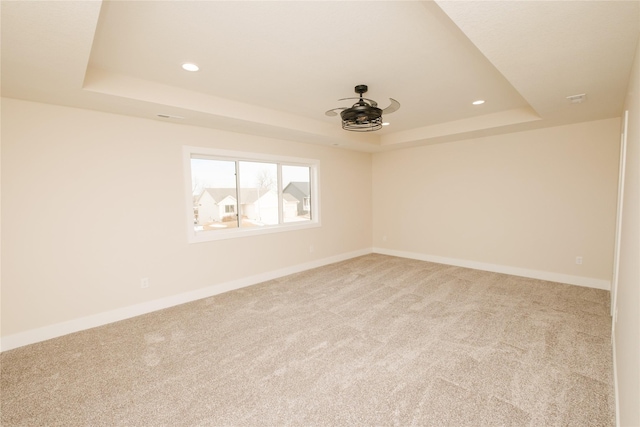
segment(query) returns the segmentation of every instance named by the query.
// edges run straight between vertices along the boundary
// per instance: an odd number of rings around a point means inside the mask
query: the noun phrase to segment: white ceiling
[[[367,151],[375,151],[620,116],[640,26],[640,1],[172,1],[87,1],[2,1],[2,96],[98,110],[187,124]],[[403,107],[384,118],[392,124],[377,132],[357,133],[341,130],[339,117],[325,117],[324,111],[353,104],[338,98],[353,97],[355,84],[368,84],[368,96],[385,108],[394,97]],[[180,69],[183,62],[197,63],[201,70],[192,74]],[[565,97],[586,92],[587,102],[572,104]],[[470,104],[477,99],[487,100],[481,107]],[[160,119],[158,113],[182,117]]]

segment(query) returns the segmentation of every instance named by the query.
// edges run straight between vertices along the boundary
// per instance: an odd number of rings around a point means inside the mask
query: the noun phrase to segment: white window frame
[[[320,165],[320,161],[316,159],[271,155],[260,153],[235,151],[191,146],[183,146],[183,160],[187,233],[189,243],[196,243],[243,237],[273,233],[282,232],[320,227],[320,187],[318,178]],[[209,157],[214,160],[267,162],[278,164],[278,174],[279,224],[265,226],[258,228],[234,228],[209,231],[196,231],[194,227],[194,218],[191,163],[192,156]],[[300,166],[309,167],[310,173],[310,187],[311,217],[310,221],[290,222],[283,222],[283,201],[281,170],[282,165]]]

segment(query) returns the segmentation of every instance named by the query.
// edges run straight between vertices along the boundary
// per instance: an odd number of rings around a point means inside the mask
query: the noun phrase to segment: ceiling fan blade
[[[397,111],[400,107],[400,103],[394,99],[393,98],[389,98],[391,102],[391,105],[390,105],[384,109],[382,111],[383,114],[388,114]]]
[[[338,110],[343,110],[347,108],[348,107],[338,107],[340,108],[335,108],[327,111],[326,110],[325,115],[328,116],[332,117],[337,115],[339,114],[335,111]]]
[[[355,100],[359,100],[362,99],[368,101],[372,107],[377,107],[377,102],[371,99],[366,98],[354,97],[350,97],[348,98],[343,98],[338,100],[338,101],[355,99]]]

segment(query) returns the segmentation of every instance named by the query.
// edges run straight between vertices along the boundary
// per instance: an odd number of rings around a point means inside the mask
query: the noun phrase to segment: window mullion
[[[235,159],[235,163],[236,191],[236,220],[238,228],[242,227],[242,219],[240,205],[241,207],[240,201],[241,194],[240,185],[240,170],[239,165],[240,161]]]
[[[277,165],[277,183],[278,205],[278,223],[283,225],[284,221],[284,201],[282,183],[282,166],[279,162]]]

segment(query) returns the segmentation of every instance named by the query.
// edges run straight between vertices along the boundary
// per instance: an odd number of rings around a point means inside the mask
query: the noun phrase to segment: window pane
[[[282,165],[283,196],[283,222],[307,221],[311,219],[310,169],[310,167],[298,166]]]
[[[311,228],[320,226],[320,215],[318,203],[317,178],[320,164],[318,160],[292,157],[282,157],[261,153],[240,152],[202,147],[183,146],[183,156],[184,166],[187,171],[185,207],[188,230],[187,236],[190,243],[212,241]]]
[[[192,158],[191,163],[192,185],[194,201],[194,231],[211,231],[238,227],[237,208],[237,199],[235,165],[235,161],[228,161]]]
[[[260,227],[266,225],[275,225],[279,224],[278,217],[277,170],[277,164],[270,163],[239,161],[240,179],[240,212],[241,219],[240,223],[242,228],[255,227]]]

